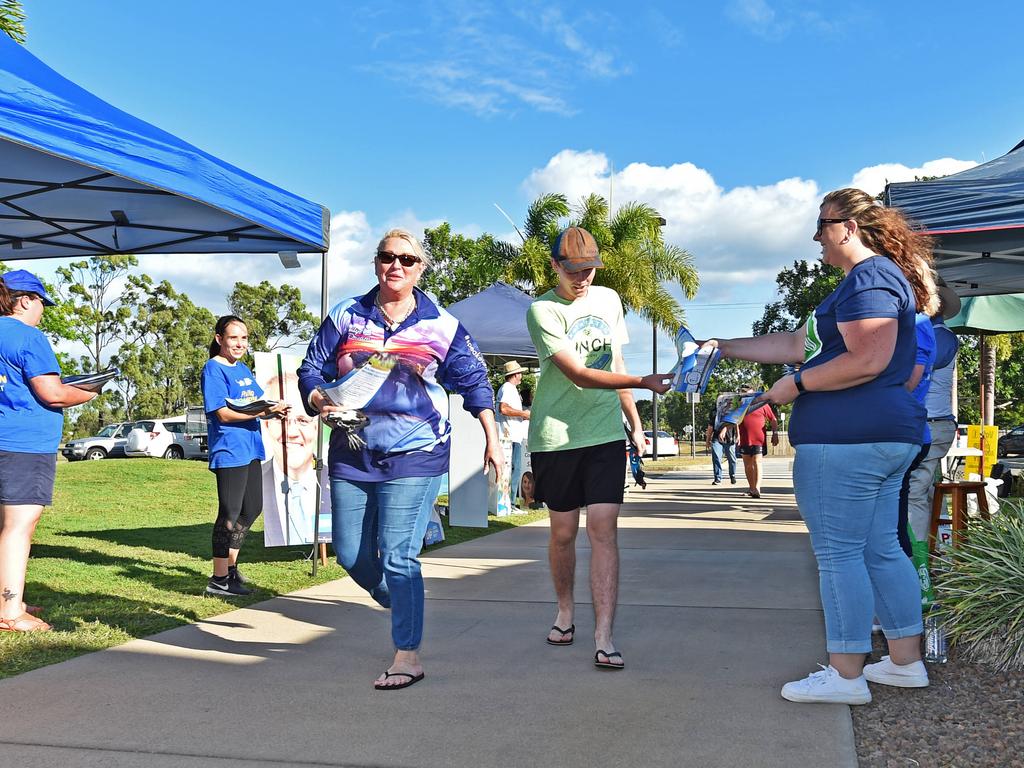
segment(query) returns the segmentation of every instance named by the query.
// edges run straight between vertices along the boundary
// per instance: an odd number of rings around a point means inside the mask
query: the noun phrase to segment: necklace
[[[393,331],[411,315],[415,305],[415,299],[413,296],[413,301],[409,304],[408,308],[400,318],[393,318],[384,308],[380,300],[379,292],[375,300],[375,304],[382,316],[388,324],[388,330]]]

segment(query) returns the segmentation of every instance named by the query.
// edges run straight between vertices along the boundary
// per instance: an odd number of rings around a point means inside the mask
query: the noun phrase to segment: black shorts
[[[52,504],[56,465],[56,454],[41,454],[4,451],[0,450],[0,504],[9,505],[35,505],[48,506]]]
[[[737,454],[743,456],[748,456],[767,455],[766,445],[752,445],[750,446],[737,446]]]
[[[555,451],[531,452],[531,460],[535,483],[535,500],[544,502],[551,511],[573,511],[591,504],[622,504],[625,484],[626,450],[624,439],[582,448]]]

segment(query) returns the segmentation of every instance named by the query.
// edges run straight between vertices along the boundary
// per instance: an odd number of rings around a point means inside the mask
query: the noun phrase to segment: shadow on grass
[[[188,555],[205,561],[211,559],[212,522],[190,525],[135,528],[117,528],[101,530],[75,531],[65,532],[66,536],[87,539],[96,539],[128,547],[142,547],[167,552]],[[278,562],[291,561],[308,554],[312,546],[298,547],[265,547],[263,531],[251,531],[247,534],[243,550],[247,559],[252,562]],[[37,554],[34,547],[33,558]]]

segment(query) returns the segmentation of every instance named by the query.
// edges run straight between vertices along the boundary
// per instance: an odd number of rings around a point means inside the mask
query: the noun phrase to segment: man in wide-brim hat
[[[510,503],[514,505],[520,493],[520,487],[524,464],[524,443],[526,439],[530,410],[524,408],[519,387],[526,369],[514,360],[505,363],[503,367],[505,381],[498,389],[497,397],[498,411],[496,418],[499,434],[511,442]]]

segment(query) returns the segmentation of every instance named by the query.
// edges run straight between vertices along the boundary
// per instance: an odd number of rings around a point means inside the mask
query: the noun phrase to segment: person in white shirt
[[[500,437],[510,440],[512,447],[512,457],[510,477],[510,498],[513,505],[519,492],[524,466],[524,442],[526,438],[530,411],[524,408],[518,387],[526,370],[516,361],[510,361],[504,364],[505,381],[498,390],[497,397],[499,410],[496,419]]]

